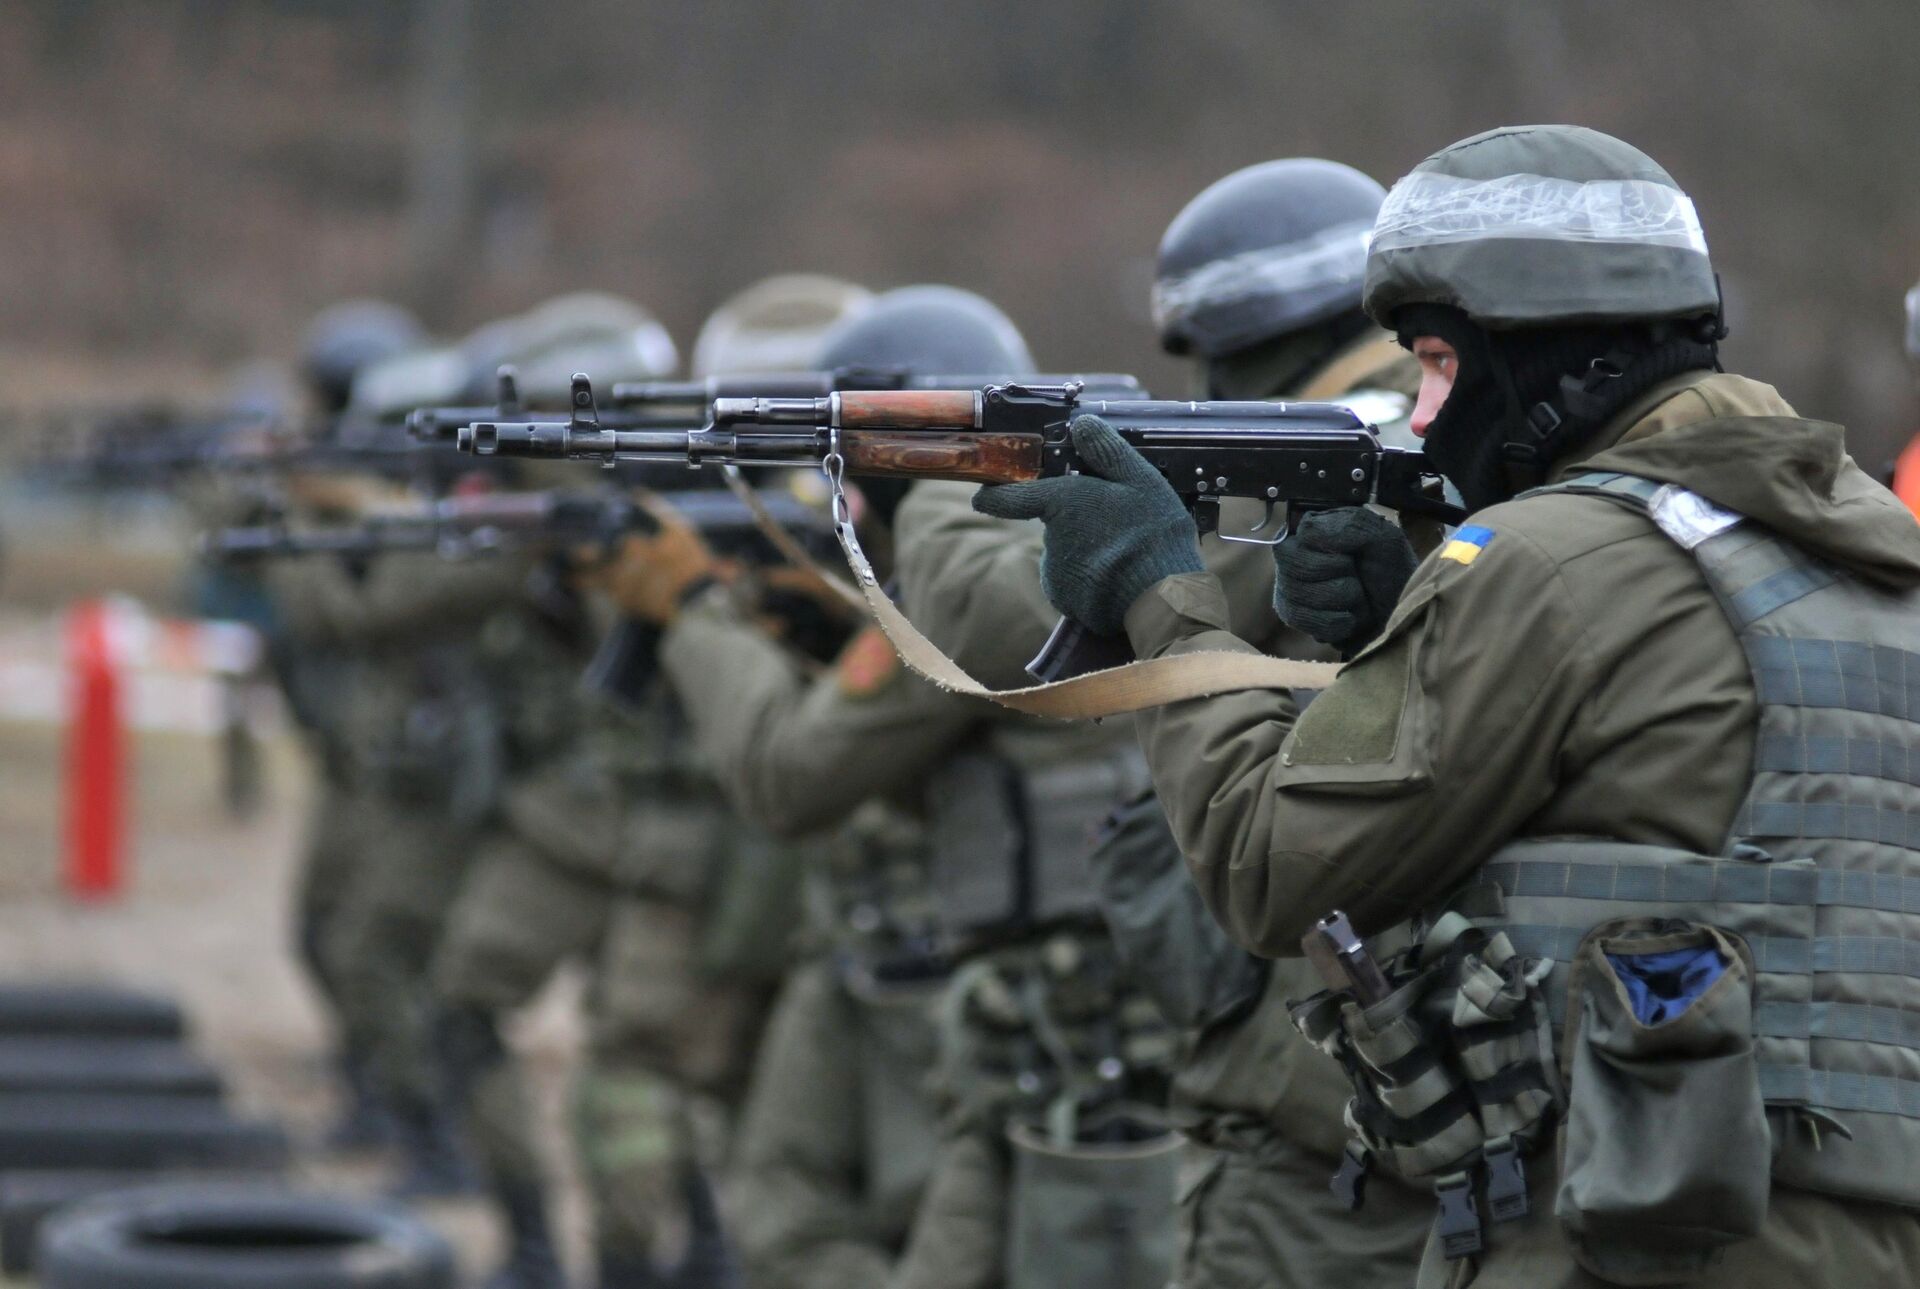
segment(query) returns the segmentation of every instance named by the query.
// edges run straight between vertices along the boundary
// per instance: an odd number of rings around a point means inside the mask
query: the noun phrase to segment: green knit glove
[[[1380,634],[1418,563],[1410,543],[1399,525],[1362,506],[1305,514],[1292,537],[1274,548],[1276,571],[1274,607],[1280,620],[1318,641],[1334,646],[1349,656]]]
[[[972,501],[980,513],[1007,519],[1041,519],[1046,529],[1040,572],[1042,589],[1057,610],[1100,635],[1121,635],[1127,610],[1142,593],[1167,576],[1203,571],[1197,531],[1190,515],[1166,480],[1110,426],[1095,416],[1083,415],[1070,425],[1074,448],[1085,473],[1021,483],[982,486]]]

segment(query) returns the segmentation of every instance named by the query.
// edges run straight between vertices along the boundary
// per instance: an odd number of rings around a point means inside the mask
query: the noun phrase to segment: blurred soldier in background
[[[636,1289],[668,1279],[689,1289],[725,1283],[729,1275],[706,1167],[741,1094],[771,988],[784,968],[796,914],[797,856],[733,820],[691,745],[670,690],[647,674],[610,678],[620,692],[583,694],[574,735],[502,793],[501,822],[484,836],[456,898],[432,967],[440,1057],[456,1103],[471,1122],[485,1162],[519,1236],[504,1284],[545,1284],[557,1276],[544,1226],[548,1186],[524,1130],[528,1107],[519,1072],[499,1036],[500,1019],[528,1002],[564,960],[588,965],[588,1051],[574,1090],[575,1141],[592,1200],[599,1284],[605,1289]],[[643,344],[621,346],[612,337],[572,349],[555,337],[588,338],[572,318],[550,305],[512,356],[528,397],[553,397],[579,369],[608,382],[666,375]],[[816,280],[782,296],[782,320],[817,333],[860,295],[843,284]],[[672,1272],[657,1265],[661,1231],[685,1226],[687,1249]],[[592,317],[609,313],[603,299],[591,302]]]
[[[324,948],[367,861],[369,815],[360,806],[368,788],[355,766],[342,717],[351,692],[366,676],[369,660],[344,640],[320,638],[302,608],[317,580],[338,584],[348,576],[336,567],[304,567],[284,562],[247,577],[229,569],[210,573],[199,600],[204,613],[257,620],[266,632],[269,661],[313,758],[315,796],[296,882],[295,940],[303,960],[338,1028],[339,1063],[349,1102],[328,1140],[336,1148],[355,1148],[383,1143],[389,1127],[386,1110],[374,1090],[368,1029],[345,1004],[340,975]],[[427,339],[417,320],[399,307],[376,300],[336,304],[315,318],[303,343],[302,370],[312,401],[323,416],[336,419],[346,410],[355,380],[362,372],[421,347]],[[201,509],[202,521],[225,523],[252,519],[258,499],[222,490],[231,502],[217,518]],[[254,615],[237,608],[257,591],[265,595],[266,610]],[[293,503],[311,480],[292,479],[288,485]]]
[[[426,759],[438,776],[405,801],[406,823],[388,834],[401,848],[356,897],[334,950],[375,1016],[386,1077],[409,1157],[401,1192],[430,1194],[459,1189],[467,1182],[463,1146],[470,1143],[511,1237],[506,1264],[492,1282],[502,1288],[560,1284],[562,1276],[546,1212],[548,1196],[523,1080],[498,1033],[499,1017],[529,999],[560,960],[598,946],[607,911],[603,892],[568,904],[567,837],[536,851],[510,808],[530,777],[578,752],[589,715],[576,684],[597,632],[555,557],[515,553],[453,565],[429,555],[380,556],[351,630],[378,633],[432,672],[449,703],[437,722],[416,704],[408,713],[407,730],[445,727],[469,732],[455,755]],[[484,329],[460,348],[469,368],[456,390],[432,354],[374,374],[374,392],[359,394],[361,406],[383,410],[450,394],[481,399],[500,360],[517,364],[530,398],[563,398],[571,372],[591,362],[613,379],[653,379],[672,369],[672,342],[645,311],[606,295],[580,294],[556,299],[521,317]],[[456,637],[446,655],[435,659],[410,643],[441,631]],[[589,860],[603,875],[609,860],[604,849]],[[475,692],[454,692],[463,676],[475,678]]]
[[[1374,1182],[1363,1221],[1328,1187],[1346,1143],[1341,1114],[1351,1092],[1336,1062],[1304,1041],[1291,1022],[1287,1004],[1321,988],[1305,962],[1257,959],[1232,943],[1207,911],[1152,794],[1124,809],[1095,860],[1121,956],[1172,1022],[1194,1035],[1173,1089],[1173,1119],[1193,1140],[1212,1149],[1203,1177],[1187,1191],[1186,1248],[1178,1282],[1186,1289],[1214,1289],[1254,1283],[1293,1287],[1411,1282],[1431,1218],[1430,1200],[1391,1178]],[[1414,445],[1405,423],[1419,382],[1418,364],[1359,309],[1367,239],[1385,192],[1375,181],[1348,167],[1321,159],[1272,161],[1235,172],[1204,190],[1173,220],[1161,244],[1154,307],[1164,348],[1195,358],[1201,385],[1210,398],[1346,401],[1390,442]],[[1327,531],[1311,515],[1280,552],[1290,559],[1329,541],[1343,548],[1383,529],[1395,550],[1406,547],[1392,521],[1358,509],[1349,530]],[[1299,626],[1365,615],[1363,587],[1330,586],[1311,604],[1277,606]],[[1311,632],[1280,646],[1290,655],[1321,656]]]
[[[856,316],[870,306],[873,297],[865,288],[820,274],[780,274],[759,281],[726,300],[704,323],[693,347],[690,372],[696,379],[718,374],[803,370],[817,365],[821,337],[837,323]]]
[[[702,743],[748,815],[785,834],[847,823],[867,801],[894,801],[916,813],[927,831],[933,911],[957,972],[938,1009],[939,1072],[947,1135],[910,1232],[901,1228],[919,1179],[911,1148],[916,1114],[893,1075],[854,1064],[843,1035],[859,1036],[854,1052],[894,1060],[866,1045],[920,1044],[904,1009],[882,1031],[859,979],[802,976],[760,1078],[743,1152],[743,1223],[766,1258],[767,1284],[1028,1285],[1067,1283],[1162,1284],[1173,1263],[1174,1138],[1153,1124],[1173,1055],[1174,1036],[1144,997],[1126,987],[1094,904],[1085,862],[1096,822],[1136,779],[1137,762],[1125,723],[1077,728],[1025,718],[937,690],[905,673],[882,636],[859,635],[830,674],[811,680],[734,609],[712,559],[682,530],[633,544],[616,577],[616,594],[629,610],[668,624],[662,655]],[[820,361],[1018,375],[1034,369],[1019,332],[987,302],[947,287],[891,291],[828,343]],[[911,849],[885,849],[862,880],[879,885],[905,874],[900,907],[861,913],[863,927],[891,916],[915,924]],[[915,501],[884,485],[862,493],[875,516],[891,521]],[[891,1151],[880,1174],[866,1172],[875,1148]],[[1005,543],[998,528],[972,545]]]
[[[754,1077],[735,1156],[732,1208],[749,1283],[755,1289],[874,1289],[887,1283],[907,1236],[938,1145],[937,1111],[924,1080],[937,1054],[931,1005],[948,977],[924,818],[897,802],[872,798],[855,807],[808,882],[811,955],[784,987]],[[947,325],[902,335],[898,323],[900,293],[890,293],[873,310],[837,327],[823,347],[817,336],[807,360],[820,369],[897,364],[925,373],[988,357],[998,371],[1009,356],[987,352]],[[837,737],[831,721],[809,721],[791,707],[810,688],[824,690],[800,661],[759,644],[765,661],[748,690],[738,690],[727,732],[704,739],[721,763],[739,767],[724,779],[737,797],[756,783],[732,739],[776,736],[791,722]],[[889,647],[870,625],[853,638],[834,665],[833,690],[856,699],[897,691],[896,720],[921,706],[941,707],[939,696],[909,680],[901,690]],[[887,525],[884,489],[876,489],[863,524],[870,531]],[[760,818],[766,797],[756,792],[748,811]],[[819,748],[824,757],[842,751],[838,737]],[[869,751],[888,756],[887,739],[878,737]],[[786,826],[783,808],[775,803],[769,817]]]

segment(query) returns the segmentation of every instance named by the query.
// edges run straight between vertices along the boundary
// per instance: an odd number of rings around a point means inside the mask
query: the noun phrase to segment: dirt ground
[[[325,1062],[327,1025],[288,948],[289,907],[306,805],[306,774],[299,749],[284,735],[267,739],[267,789],[262,806],[251,820],[232,820],[222,810],[214,740],[190,733],[150,732],[136,736],[132,758],[130,877],[119,898],[83,905],[65,895],[60,880],[62,734],[54,724],[0,723],[0,980],[107,980],[154,989],[178,998],[188,1010],[197,1044],[227,1072],[237,1110],[281,1120],[299,1143],[311,1142],[332,1114],[333,1096]],[[579,1040],[567,982],[561,981],[511,1036],[535,1069],[548,1146],[559,1155],[566,1074]],[[478,1204],[437,1205],[426,1214],[449,1235],[470,1272],[490,1264],[499,1238]],[[312,1186],[374,1191],[387,1174],[381,1160],[329,1161],[302,1147],[296,1175]],[[576,1253],[585,1242],[577,1188],[571,1188],[564,1219]]]

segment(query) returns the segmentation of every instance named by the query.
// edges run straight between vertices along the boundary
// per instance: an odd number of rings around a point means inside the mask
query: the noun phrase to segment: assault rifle
[[[1265,503],[1260,522],[1240,533],[1219,532],[1222,540],[1271,545],[1286,540],[1305,513],[1369,503],[1454,525],[1465,512],[1443,499],[1441,481],[1420,452],[1383,445],[1373,429],[1345,405],[1332,404],[1091,398],[1081,385],[996,384],[975,389],[843,390],[820,397],[715,399],[707,426],[694,431],[623,430],[601,423],[588,377],[574,376],[571,417],[565,422],[477,422],[458,431],[457,447],[477,455],[591,460],[610,468],[619,461],[681,461],[687,465],[820,465],[837,484],[841,474],[1002,484],[1080,473],[1081,465],[1069,431],[1074,417],[1090,413],[1106,420],[1163,475],[1189,509],[1201,534],[1219,531],[1222,500],[1241,497]],[[1100,636],[1064,618],[1027,670],[1045,682],[1127,661],[1132,654],[1125,640]]]
[[[864,390],[892,391],[984,388],[1005,381],[1004,375],[921,375],[903,367],[844,367],[812,371],[718,375],[699,380],[622,383],[613,384],[607,405],[617,408],[685,407],[702,418],[715,400],[742,398],[817,398],[843,391]],[[1024,377],[1023,384],[1051,386],[1075,383],[1108,399],[1146,396],[1136,377],[1118,373],[1067,374]]]
[[[409,434],[416,440],[427,443],[453,443],[460,428],[477,421],[505,423],[538,421],[566,408],[530,407],[523,401],[514,368],[502,367],[498,374],[498,394],[493,406],[433,406],[417,408],[407,415],[405,422]],[[606,414],[605,424],[617,428],[684,428],[691,418],[687,415],[664,415],[658,412],[633,411]]]
[[[48,435],[54,445],[29,466],[34,476],[56,486],[101,489],[163,487],[184,477],[202,475],[270,475],[299,471],[355,471],[406,477],[422,462],[423,445],[410,441],[393,425],[344,418],[298,425],[251,414],[189,415],[159,409],[117,413],[95,424]]]
[[[583,494],[548,491],[494,493],[447,498],[406,509],[369,514],[355,524],[297,528],[280,523],[217,529],[201,538],[201,553],[223,560],[320,555],[362,559],[389,551],[431,551],[453,558],[509,548],[597,546],[610,552],[623,534],[657,530],[657,519],[647,507],[620,493]],[[759,537],[754,515],[729,491],[707,490],[669,493],[660,498],[718,548],[732,554]],[[762,498],[770,513],[786,528],[825,536],[823,517],[791,496],[775,493]]]
[[[328,555],[354,561],[393,551],[431,551],[450,558],[509,550],[543,549],[565,557],[586,546],[612,557],[625,534],[657,532],[659,522],[653,511],[624,493],[532,492],[447,498],[415,509],[374,514],[353,525],[296,529],[276,524],[215,530],[201,540],[203,554],[226,561]],[[698,530],[717,553],[757,565],[779,562],[750,508],[730,491],[684,490],[660,495],[659,500]],[[624,619],[604,638],[584,677],[587,687],[635,703],[655,670],[659,632],[648,623]],[[838,646],[839,626],[808,596],[776,590],[763,591],[764,608],[783,621],[795,646],[824,659]],[[771,516],[816,557],[832,545],[826,518],[791,495],[772,493],[759,498]]]
[[[474,422],[456,435],[459,450],[490,456],[591,460],[605,465],[628,459],[706,465],[834,466],[854,475],[1010,483],[1081,472],[1068,427],[1083,413],[1101,416],[1158,469],[1189,507],[1201,532],[1218,531],[1220,501],[1248,497],[1267,503],[1262,522],[1242,534],[1222,533],[1223,539],[1273,544],[1292,531],[1305,512],[1371,503],[1453,524],[1465,513],[1440,497],[1438,476],[1418,451],[1388,447],[1352,410],[1334,403],[1206,402],[1092,398],[1078,385],[997,384],[979,388],[836,392],[819,398],[717,398],[706,426],[696,430],[632,430],[609,427],[599,416],[588,377],[574,376],[572,416],[563,421]]]
[[[594,405],[594,413],[602,429],[691,429],[703,424],[712,403],[719,398],[824,397],[842,390],[980,389],[1003,378],[981,375],[915,375],[905,369],[848,367],[828,370],[713,376],[701,380],[616,383],[604,408]],[[460,428],[473,423],[532,423],[542,421],[542,413],[565,409],[529,407],[522,399],[514,369],[504,366],[499,373],[499,394],[494,406],[422,407],[407,416],[408,431],[419,440],[455,442]],[[1034,383],[1063,385],[1072,382],[1111,398],[1145,396],[1135,377],[1116,373],[1032,377]]]

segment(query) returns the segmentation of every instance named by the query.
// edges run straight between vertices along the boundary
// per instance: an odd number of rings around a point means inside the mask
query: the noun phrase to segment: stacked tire
[[[185,1015],[174,1001],[141,991],[94,985],[0,984],[0,1272],[16,1276],[32,1268],[38,1227],[47,1216],[76,1201],[168,1176],[270,1176],[285,1168],[289,1155],[287,1137],[276,1125],[237,1117],[226,1105],[224,1082],[216,1068],[190,1047]]]
[[[41,1235],[36,1271],[43,1289],[453,1289],[456,1265],[445,1239],[396,1206],[335,1198],[236,1188],[171,1185],[102,1196],[70,1208],[47,1223]]]

